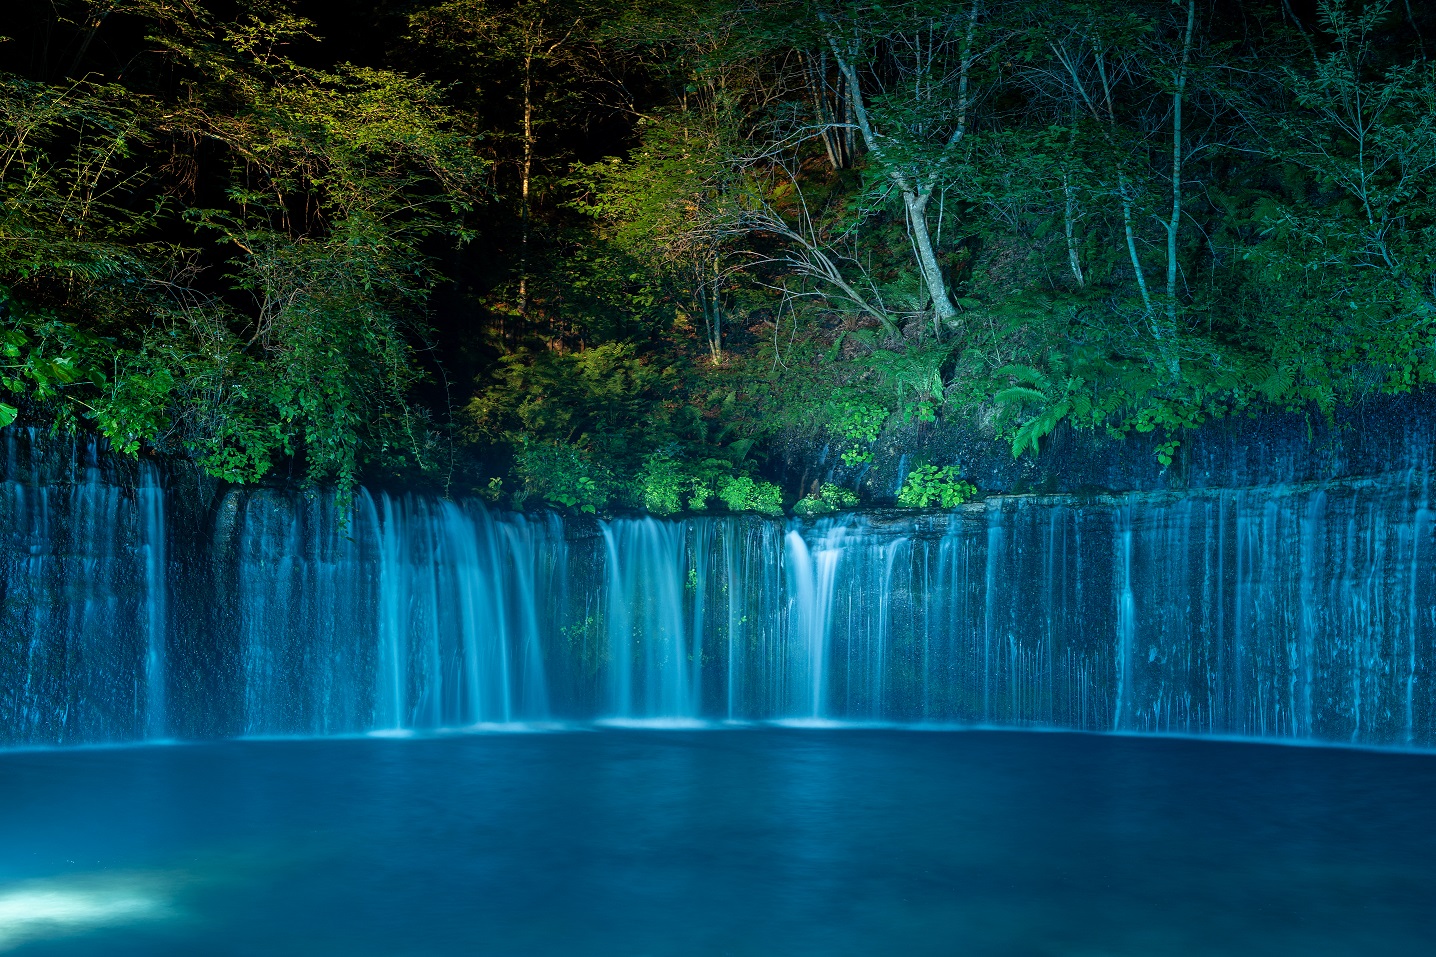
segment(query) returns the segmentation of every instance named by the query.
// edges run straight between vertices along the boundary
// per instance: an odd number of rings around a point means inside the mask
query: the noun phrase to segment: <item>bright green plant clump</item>
[[[632,498],[636,504],[653,514],[668,515],[683,511],[701,511],[706,509],[731,468],[730,463],[717,459],[708,459],[698,463],[682,460],[671,449],[653,453],[646,457],[642,468],[634,481]]]
[[[793,512],[801,516],[812,516],[830,513],[855,506],[858,501],[857,495],[852,491],[830,483],[825,483],[816,494],[810,495],[802,499],[794,505]]]
[[[514,504],[520,508],[528,498],[536,496],[548,505],[595,514],[607,506],[616,488],[615,480],[610,470],[592,461],[581,449],[555,442],[542,443],[526,442],[516,452],[514,471],[521,487],[513,494]]]
[[[670,449],[649,455],[634,482],[632,499],[636,504],[655,515],[669,515],[682,511],[704,511],[716,497],[732,512],[755,511],[766,514],[782,514],[782,490],[772,483],[757,481],[746,475],[734,475],[732,462],[712,457],[699,462],[682,460]]]
[[[838,405],[831,423],[831,431],[849,445],[841,453],[841,458],[845,466],[854,467],[872,460],[873,453],[866,447],[876,441],[890,413],[884,406],[869,402],[843,402]]]
[[[913,469],[908,475],[897,497],[897,504],[902,507],[915,508],[953,508],[969,500],[977,491],[974,485],[962,479],[956,466],[939,467],[932,465],[922,465]]]
[[[725,476],[718,481],[717,494],[731,512],[754,511],[762,514],[773,515],[782,515],[782,493],[780,488],[773,483],[756,481],[748,476]]]
[[[658,515],[672,514],[683,510],[685,494],[691,487],[691,479],[686,475],[682,464],[669,452],[658,452],[647,457],[635,481],[635,497],[645,510]]]

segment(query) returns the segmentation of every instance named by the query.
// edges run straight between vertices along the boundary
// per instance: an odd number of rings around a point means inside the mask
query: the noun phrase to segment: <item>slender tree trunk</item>
[[[1144,307],[1145,314],[1150,320],[1154,313],[1154,308],[1137,247],[1132,214],[1134,203],[1125,173],[1118,171],[1118,189],[1124,227],[1125,239],[1136,282]],[[1162,334],[1159,326],[1153,321],[1152,328],[1155,335],[1160,341]]]
[[[709,296],[712,314],[710,322],[710,350],[712,357],[715,361],[721,361],[723,356],[722,333],[722,311],[721,290],[716,279],[711,289]]]
[[[530,221],[529,197],[534,143],[533,135],[532,80],[532,52],[525,52],[522,88],[523,102],[523,151],[521,177],[521,200],[520,273],[518,295],[518,311],[525,315],[527,308],[527,280]]]
[[[104,9],[96,12],[89,23],[82,42],[73,57],[65,76],[72,76],[76,75],[94,39],[106,18],[115,10],[113,4]]]
[[[958,90],[958,120],[939,157],[925,176],[919,177],[888,161],[878,133],[874,129],[867,110],[854,60],[844,52],[835,33],[829,33],[828,40],[847,91],[847,100],[865,146],[885,168],[889,179],[902,197],[912,237],[916,263],[933,305],[934,330],[940,339],[945,323],[957,316],[942,272],[925,214],[927,204],[938,184],[944,167],[967,131],[970,69],[973,61],[972,49],[979,9],[979,0],[974,0],[969,9],[965,37],[962,49]],[[913,95],[922,96],[920,89]]]
[[[1072,174],[1065,162],[1062,169],[1062,175],[1064,198],[1064,232],[1070,270],[1079,287],[1085,287],[1085,279],[1081,265],[1076,233],[1076,224],[1079,217],[1079,203],[1077,189],[1072,180]],[[1075,115],[1070,118],[1067,162],[1071,162],[1076,153],[1077,121]]]
[[[1183,163],[1182,141],[1183,131],[1183,100],[1195,20],[1195,0],[1188,0],[1186,28],[1173,96],[1172,195],[1172,213],[1167,225],[1166,307],[1170,333],[1176,331],[1177,318],[1178,242],[1183,194],[1182,185]]]
[[[720,361],[723,355],[722,332],[721,281],[718,275],[716,260],[699,267],[699,295],[703,311],[710,355],[715,362]]]
[[[932,297],[934,326],[936,334],[940,337],[944,324],[957,315],[949,296],[944,276],[933,245],[926,217],[926,208],[931,194],[921,195],[905,191],[903,197],[906,213],[911,229],[915,253],[924,283]]]
[[[1156,338],[1160,341],[1162,337],[1161,329],[1153,318],[1153,305],[1137,246],[1132,214],[1135,202],[1129,182],[1122,166],[1123,158],[1118,154],[1116,172],[1126,245],[1144,310]],[[1111,87],[1102,52],[1098,51],[1095,60],[1107,111],[1108,143],[1115,151],[1117,146],[1115,110]]]
[[[844,149],[844,139],[837,125],[840,121],[835,108],[828,95],[827,84],[827,53],[816,56],[804,53],[799,53],[805,68],[803,72],[815,114],[821,130],[820,135],[831,166],[835,170],[844,169],[849,164]]]
[[[839,89],[837,96],[837,101],[839,105],[841,121],[843,125],[844,151],[850,164],[855,157],[857,152],[857,134],[851,113],[851,105],[848,96],[841,90],[847,81],[840,74],[838,79]]]
[[[1405,11],[1409,23],[1417,37],[1420,54],[1423,59],[1426,57],[1426,47],[1424,37],[1415,18],[1410,0],[1404,0]]]
[[[1064,207],[1064,230],[1070,270],[1079,287],[1085,287],[1085,280],[1081,266],[1079,252],[1075,234],[1075,226],[1077,215],[1077,195],[1069,174],[1063,171]]]

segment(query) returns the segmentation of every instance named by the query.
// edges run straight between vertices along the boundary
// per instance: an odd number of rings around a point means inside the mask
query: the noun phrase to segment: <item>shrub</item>
[[[635,498],[643,508],[653,514],[662,515],[672,514],[683,510],[685,493],[690,491],[692,482],[682,464],[669,452],[656,452],[647,457],[635,481]]]
[[[975,486],[961,478],[957,466],[940,467],[932,465],[920,465],[909,473],[897,497],[897,504],[902,507],[917,508],[952,508],[963,503],[976,494]]]
[[[851,491],[831,483],[825,483],[816,495],[810,495],[800,500],[793,507],[794,513],[801,516],[811,516],[830,513],[855,506],[858,501],[857,495]]]
[[[841,459],[846,466],[853,467],[872,461],[873,453],[866,446],[871,446],[879,437],[882,427],[889,416],[888,410],[882,405],[867,401],[848,401],[839,403],[833,411],[830,426],[830,431],[848,446],[841,452]]]
[[[513,496],[515,506],[521,507],[528,498],[536,496],[549,505],[594,514],[607,506],[618,484],[610,470],[594,462],[584,450],[564,443],[521,441],[516,450],[514,472],[520,483]]]
[[[717,484],[717,495],[732,512],[752,511],[770,515],[782,515],[782,490],[773,483],[756,481],[748,476],[729,476],[720,477]]]
[[[723,459],[711,458],[695,463],[682,460],[670,449],[648,455],[634,483],[633,496],[634,502],[653,514],[668,515],[683,511],[701,511],[707,509],[715,495],[734,511],[763,510],[767,501],[763,496],[776,494],[777,511],[781,512],[781,492],[769,483],[756,483],[749,477],[732,475],[732,463]],[[764,486],[771,488],[773,493],[768,493]]]

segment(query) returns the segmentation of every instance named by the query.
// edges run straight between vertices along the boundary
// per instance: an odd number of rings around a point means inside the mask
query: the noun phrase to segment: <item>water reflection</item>
[[[0,886],[0,952],[13,950],[28,942],[95,932],[133,923],[165,920],[176,916],[170,894],[159,879],[143,874],[89,875],[27,881]]]
[[[737,954],[794,957],[1063,954],[1309,957],[1314,954],[1422,953],[1436,933],[1429,891],[1436,883],[1436,758],[1426,755],[1092,735],[760,727],[742,730],[634,730],[237,742],[183,747],[0,753],[0,881],[2,946],[24,956],[204,954],[523,954],[538,957]],[[69,876],[70,861],[102,861],[109,870]]]

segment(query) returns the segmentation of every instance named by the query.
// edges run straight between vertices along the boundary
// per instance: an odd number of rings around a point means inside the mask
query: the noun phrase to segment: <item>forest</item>
[[[821,436],[851,470],[885,431],[913,423],[974,422],[1028,456],[1057,428],[1156,433],[1164,465],[1201,422],[1272,407],[1326,415],[1367,395],[1421,390],[1436,377],[1436,40],[1436,9],[1406,0],[1132,0],[891,0],[372,0],[351,4],[257,0],[17,0],[0,13],[0,423],[99,433],[121,453],[185,457],[222,481],[337,485],[400,481],[525,509],[783,512],[802,492],[770,481],[774,445],[795,436]],[[898,504],[952,506],[977,491],[945,463],[921,463]],[[800,513],[852,506],[863,491],[827,485],[795,502]]]

